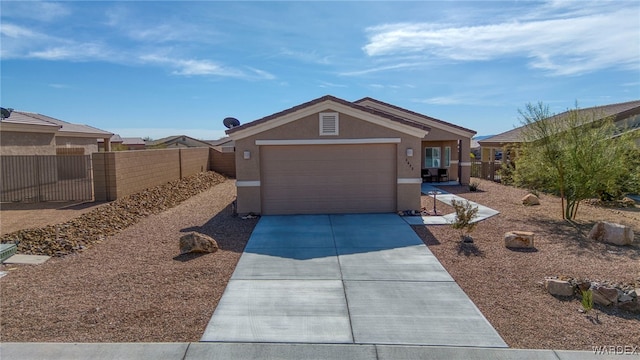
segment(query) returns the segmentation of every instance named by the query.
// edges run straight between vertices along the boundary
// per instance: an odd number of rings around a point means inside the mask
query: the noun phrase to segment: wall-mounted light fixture
[[[413,149],[411,148],[407,148],[406,151],[406,156],[408,157],[412,157],[413,155]]]
[[[251,154],[249,150],[245,150],[243,153],[243,157],[246,161],[247,160],[251,158]]]

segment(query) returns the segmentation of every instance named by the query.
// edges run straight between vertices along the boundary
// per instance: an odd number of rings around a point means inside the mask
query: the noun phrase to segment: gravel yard
[[[244,220],[232,216],[231,203],[235,197],[234,181],[227,180],[162,212],[146,215],[123,230],[70,255],[55,257],[40,266],[1,265],[0,269],[9,273],[0,280],[1,341],[80,342],[169,342],[198,341],[218,302],[257,220]],[[560,300],[548,295],[541,284],[545,276],[562,275],[640,285],[640,247],[624,248],[586,241],[585,235],[595,220],[609,220],[633,226],[637,240],[640,235],[640,209],[607,209],[583,205],[575,227],[561,220],[559,198],[542,195],[540,207],[525,207],[519,203],[527,191],[480,180],[480,192],[469,192],[463,187],[447,187],[446,190],[500,211],[499,215],[482,222],[472,234],[475,242],[461,248],[456,232],[447,226],[413,227],[416,231],[509,345],[515,348],[543,348],[589,350],[594,346],[640,346],[640,316],[597,307],[599,323],[577,310],[582,308],[578,300]],[[178,256],[178,238],[187,231],[199,231],[216,239],[221,248],[217,253],[198,256]],[[536,232],[536,252],[509,251],[503,244],[503,233],[511,230],[526,230]],[[431,198],[423,197],[423,207],[432,208]],[[439,202],[438,210],[450,209]]]
[[[51,259],[43,265],[35,266],[3,265],[1,269],[10,274],[0,279],[1,295],[1,341],[80,342],[155,342],[198,341],[220,298],[257,220],[244,220],[232,216],[231,204],[235,197],[235,181],[227,180],[163,212],[143,218],[137,223],[81,252]],[[197,231],[214,237],[221,249],[212,254],[179,256],[178,238],[188,231]]]
[[[598,322],[593,322],[595,313],[589,316],[577,311],[582,308],[579,300],[560,300],[548,294],[541,283],[546,276],[566,276],[640,286],[640,208],[610,209],[581,205],[575,227],[561,220],[560,199],[552,196],[541,195],[541,206],[524,207],[520,201],[527,191],[486,181],[480,181],[480,192],[471,192],[465,187],[447,187],[443,189],[502,212],[480,223],[472,234],[475,243],[461,245],[457,238],[458,234],[446,226],[413,227],[430,249],[509,345],[514,348],[546,348],[592,351],[592,346],[640,346],[640,315],[596,306],[593,311],[598,314]],[[634,247],[620,247],[586,240],[586,236],[596,220],[606,220],[632,226],[635,233]],[[504,247],[503,234],[512,230],[535,231],[535,252],[512,251]]]

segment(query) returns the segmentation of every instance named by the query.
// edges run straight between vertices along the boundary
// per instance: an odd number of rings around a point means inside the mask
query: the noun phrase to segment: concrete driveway
[[[266,216],[261,218],[207,327],[201,341],[235,342],[336,343],[436,345],[483,347],[508,347],[499,335],[406,222],[396,214]]]

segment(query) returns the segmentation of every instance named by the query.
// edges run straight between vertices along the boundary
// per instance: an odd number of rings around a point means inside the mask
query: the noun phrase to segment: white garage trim
[[[364,138],[362,139],[302,139],[280,140],[256,140],[255,144],[259,146],[264,145],[340,145],[363,144],[386,144],[401,143],[401,138]]]
[[[460,162],[460,165],[463,166],[471,166],[471,162]]]
[[[422,179],[420,178],[398,178],[397,180],[397,184],[420,184],[422,183]]]
[[[236,186],[239,187],[259,187],[261,186],[261,182],[259,181],[236,181]]]

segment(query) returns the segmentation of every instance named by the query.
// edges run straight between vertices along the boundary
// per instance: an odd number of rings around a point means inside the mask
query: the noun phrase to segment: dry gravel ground
[[[144,341],[172,342],[199,341],[256,222],[231,216],[231,203],[235,196],[234,181],[226,181],[164,212],[147,217],[116,235],[79,253],[52,259],[40,266],[1,266],[10,274],[0,279],[1,341],[103,342]],[[604,219],[633,226],[637,241],[640,234],[640,209],[606,209],[589,206],[582,207],[575,227],[561,220],[559,199],[551,196],[541,196],[542,206],[524,207],[519,202],[527,191],[480,180],[480,192],[472,193],[461,187],[450,187],[446,190],[501,211],[501,214],[480,223],[473,234],[474,243],[461,248],[456,232],[446,226],[414,227],[416,231],[510,346],[516,348],[543,348],[589,350],[595,345],[640,346],[640,316],[597,307],[598,320],[577,311],[581,308],[578,300],[561,300],[548,295],[541,284],[545,276],[564,275],[640,285],[640,247],[624,248],[587,241],[585,235],[595,220]],[[217,253],[198,256],[178,256],[178,239],[185,231],[199,231],[216,238],[221,248]],[[503,234],[510,230],[527,230],[536,232],[536,252],[509,251],[503,245]],[[431,198],[423,197],[423,207],[432,208]],[[439,202],[438,211],[447,209]]]
[[[25,266],[5,265],[0,269],[10,273],[0,279],[1,303],[1,341],[79,342],[198,341],[218,302],[257,220],[244,220],[232,216],[231,202],[236,198],[234,181],[228,180],[164,212],[146,217],[136,224],[79,253],[51,259],[41,266]],[[179,256],[179,237],[189,231],[197,231],[214,237],[221,249],[213,254]]]
[[[0,235],[11,233],[22,229],[42,227],[49,225],[53,225],[65,222],[105,204],[104,202],[54,202],[32,203],[18,203],[0,203],[0,210],[1,217],[0,222]]]
[[[598,345],[640,346],[640,315],[597,306],[590,316],[580,313],[581,305],[578,299],[560,300],[548,294],[541,283],[545,277],[563,275],[572,277],[631,284],[640,287],[640,208],[626,209],[608,209],[585,205],[581,207],[575,227],[561,219],[561,206],[559,197],[541,195],[541,206],[525,207],[520,201],[527,191],[486,181],[480,181],[480,192],[469,192],[465,187],[447,187],[446,190],[468,199],[495,209],[502,213],[480,223],[472,234],[475,243],[462,245],[458,240],[458,234],[447,226],[415,227],[416,232],[421,236],[430,249],[505,340],[512,348],[541,348],[589,350]],[[596,220],[607,220],[632,226],[636,235],[634,247],[620,247],[586,240],[586,236]],[[504,247],[503,234],[511,230],[533,231],[536,235],[534,252],[513,251]]]

